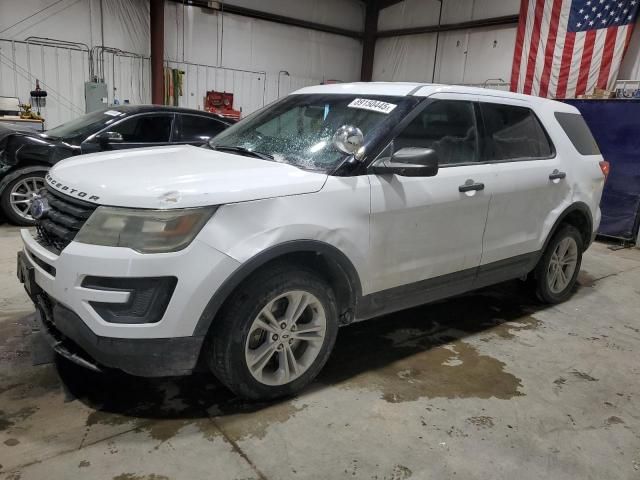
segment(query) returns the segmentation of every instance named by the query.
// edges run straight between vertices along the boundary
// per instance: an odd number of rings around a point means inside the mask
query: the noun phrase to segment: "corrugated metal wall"
[[[165,59],[170,66],[186,71],[185,95],[179,99],[180,105],[202,109],[205,90],[220,89],[234,92],[236,105],[246,114],[298,88],[331,80],[353,81],[359,78],[362,42],[355,39],[216,12],[167,0],[165,4]],[[47,36],[92,45],[104,44],[131,52],[144,58],[108,53],[104,55],[104,73],[108,87],[109,101],[149,102],[149,5],[145,0],[109,0],[101,10],[99,0],[22,0],[18,2],[0,1],[0,36],[9,40],[0,40],[0,96],[17,96],[26,102],[37,77],[49,94],[44,112],[49,128],[84,112],[83,84],[89,77],[87,54],[77,50],[24,44],[29,35]],[[440,35],[434,76],[435,34],[380,39],[377,44],[373,80],[435,81],[445,83],[483,84],[491,78],[509,80],[516,27],[510,26],[445,32]],[[363,29],[363,2],[354,0],[233,0],[235,4],[355,30]],[[378,28],[382,30],[437,24],[440,0],[405,0],[381,11]],[[520,0],[443,0],[442,23],[447,24],[517,13]],[[621,78],[637,78],[640,73],[640,29],[636,29],[620,72]]]
[[[73,49],[29,44],[22,42],[0,40],[0,96],[18,97],[22,103],[31,103],[29,92],[35,88],[35,81],[39,78],[41,88],[47,91],[46,107],[41,110],[49,125],[53,126],[67,121],[84,113],[84,82],[88,80],[88,52]]]
[[[306,86],[319,84],[325,79],[295,76],[281,72],[273,73],[226,68],[209,65],[175,61],[165,61],[166,66],[179,69],[185,72],[183,84],[183,95],[178,98],[178,105],[187,108],[202,109],[204,104],[204,92],[214,90],[234,93],[234,108],[241,110],[244,116],[296,90]]]
[[[435,81],[441,83],[481,85],[489,82],[503,89],[510,78],[517,26],[513,25],[487,28],[455,30],[441,33],[438,40],[437,57],[435,63],[436,34],[427,34],[382,38],[377,41],[373,75],[373,80],[400,81]],[[440,12],[440,0],[405,0],[381,11],[378,24],[379,31],[436,25]],[[518,14],[521,0],[442,0],[442,25],[453,24],[474,20]],[[640,28],[636,28],[626,55],[620,69],[620,78],[640,78]],[[506,82],[496,82],[499,78]]]
[[[421,81],[459,84],[482,84],[491,79],[509,80],[517,26],[510,26],[457,30],[439,33],[436,61],[436,33],[378,39],[373,74],[374,80],[400,81]],[[436,0],[407,0],[381,11],[378,25],[379,31],[431,25],[436,25],[440,12],[440,2]],[[443,0],[441,24],[451,24],[518,13],[520,0]]]
[[[224,91],[234,93],[234,108],[239,109],[245,114],[256,110],[265,104],[266,86],[266,73],[221,68],[209,65],[184,62],[168,61],[166,65],[171,68],[176,68],[185,72],[183,84],[183,94],[179,99],[179,106],[203,110],[205,92],[211,90]]]
[[[88,53],[72,48],[29,45],[23,42],[29,35],[45,36],[94,46],[103,44],[132,53],[104,52],[101,73],[108,87],[108,102],[150,103],[149,34],[149,5],[145,0],[111,0],[100,5],[100,0],[22,0],[18,2],[0,2],[0,36],[8,40],[0,40],[0,96],[17,96],[26,103],[37,77],[49,94],[44,112],[48,129],[84,113],[84,82],[90,79]],[[185,71],[184,94],[178,99],[181,106],[202,109],[205,92],[213,89],[233,92],[235,105],[245,115],[298,88],[332,79],[349,81],[359,79],[361,44],[355,39],[216,12],[166,0],[165,5],[165,65]],[[363,29],[363,4],[355,0],[272,0],[268,5],[259,0],[236,0],[235,4],[355,30]]]
[[[121,104],[128,100],[130,104],[146,104],[151,103],[150,59],[146,57],[123,54],[105,53],[104,58],[104,80],[108,86],[108,103],[113,104],[115,98]]]
[[[16,96],[23,103],[30,103],[29,92],[35,88],[35,80],[39,79],[41,88],[48,92],[45,106],[41,110],[46,122],[46,127],[51,128],[85,113],[84,83],[90,79],[88,51],[73,48],[55,47],[0,39],[0,96]],[[184,70],[183,96],[179,97],[179,106],[197,109],[203,109],[205,92],[209,90],[234,92],[235,108],[240,109],[245,115],[254,111],[282,96],[302,87],[323,82],[322,78],[301,77],[283,73],[272,73],[226,68],[186,62],[166,61],[165,66]],[[115,99],[121,104],[127,101],[132,104],[150,103],[150,58],[130,54],[105,52],[101,72],[108,87],[108,103],[113,104]]]
[[[264,103],[270,103],[278,97],[278,85],[280,97],[302,86],[319,84],[328,79],[351,81],[359,79],[361,56],[361,42],[355,39],[228,14],[168,1],[165,5],[165,35],[164,56],[171,66],[180,64],[192,67],[183,69],[189,78],[189,91],[186,98],[180,98],[181,104],[190,105],[204,94],[202,86],[206,84],[208,90],[215,83],[215,88],[230,91],[234,77],[240,90],[234,92],[235,107],[241,106],[246,114],[256,106],[255,88],[264,87]],[[361,31],[363,19],[363,5],[355,0],[282,0],[258,3],[254,0],[243,0],[234,4],[325,23]],[[251,91],[247,91],[247,79],[238,77],[242,71],[266,77],[266,82],[258,84],[253,78]],[[202,81],[203,71],[209,71],[209,80]],[[199,65],[200,71],[196,75],[194,65]],[[196,85],[195,76],[201,79]],[[248,92],[251,98],[244,98]]]
[[[42,89],[47,91],[46,106],[41,109],[47,128],[51,128],[85,113],[84,83],[90,79],[89,68],[89,55],[87,51],[75,48],[57,47],[0,39],[0,96],[18,97],[22,103],[31,103],[29,92],[35,88],[37,78]],[[122,104],[126,98],[132,103],[150,103],[150,66],[148,58],[131,56],[125,53],[121,54],[106,53],[104,57],[104,73],[108,86],[108,100],[111,104],[116,97]]]

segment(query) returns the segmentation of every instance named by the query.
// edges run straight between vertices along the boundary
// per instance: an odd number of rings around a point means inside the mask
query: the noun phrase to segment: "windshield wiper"
[[[266,153],[260,152],[243,147],[239,146],[210,145],[213,150],[235,152],[269,161],[273,161],[274,157],[271,155]]]

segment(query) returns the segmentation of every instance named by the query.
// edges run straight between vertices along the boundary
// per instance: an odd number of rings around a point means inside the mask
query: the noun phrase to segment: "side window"
[[[477,144],[477,131],[473,103],[466,101],[444,100],[438,100],[426,107],[394,140],[394,151],[407,147],[433,148],[436,152],[441,165],[460,164],[478,161]]]
[[[202,143],[212,138],[225,129],[225,124],[218,120],[197,115],[179,115],[177,124],[176,135],[173,140],[180,142],[189,142]]]
[[[547,136],[535,115],[529,108],[509,105],[485,103],[480,104],[485,130],[485,139],[484,144],[486,160],[508,160],[542,158],[550,157],[553,153],[553,149]]]
[[[570,140],[578,152],[583,155],[599,155],[600,151],[596,142],[587,124],[581,114],[577,113],[559,112],[555,112],[555,117]]]
[[[121,134],[124,142],[157,143],[161,143],[168,142],[170,138],[172,119],[173,115],[140,115],[124,121],[110,130]]]

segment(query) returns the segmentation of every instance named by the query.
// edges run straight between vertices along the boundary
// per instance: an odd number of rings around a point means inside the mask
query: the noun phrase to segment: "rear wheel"
[[[22,226],[30,226],[36,224],[30,212],[31,202],[38,192],[45,187],[44,172],[32,172],[20,176],[9,183],[2,193],[0,200],[0,205],[8,220],[12,223]]]
[[[215,320],[209,336],[205,353],[211,370],[228,387],[237,394],[252,399],[270,399],[296,393],[314,379],[326,362],[335,342],[338,327],[336,303],[333,292],[323,279],[310,271],[287,265],[277,265],[262,271],[238,288]]]
[[[583,240],[578,230],[570,225],[563,225],[554,235],[548,245],[534,272],[535,288],[537,298],[546,303],[557,303],[562,302],[569,298],[576,281],[580,269],[583,249]]]

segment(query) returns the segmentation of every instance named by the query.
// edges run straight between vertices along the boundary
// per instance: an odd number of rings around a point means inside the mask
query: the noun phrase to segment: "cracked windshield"
[[[365,146],[393,126],[417,101],[410,97],[327,94],[302,94],[290,96],[248,117],[211,140],[210,145],[213,149],[258,157],[268,160],[290,164],[303,169],[328,172],[338,167],[348,155],[335,147],[332,142],[333,135],[341,126],[346,125],[357,127],[363,132]]]

